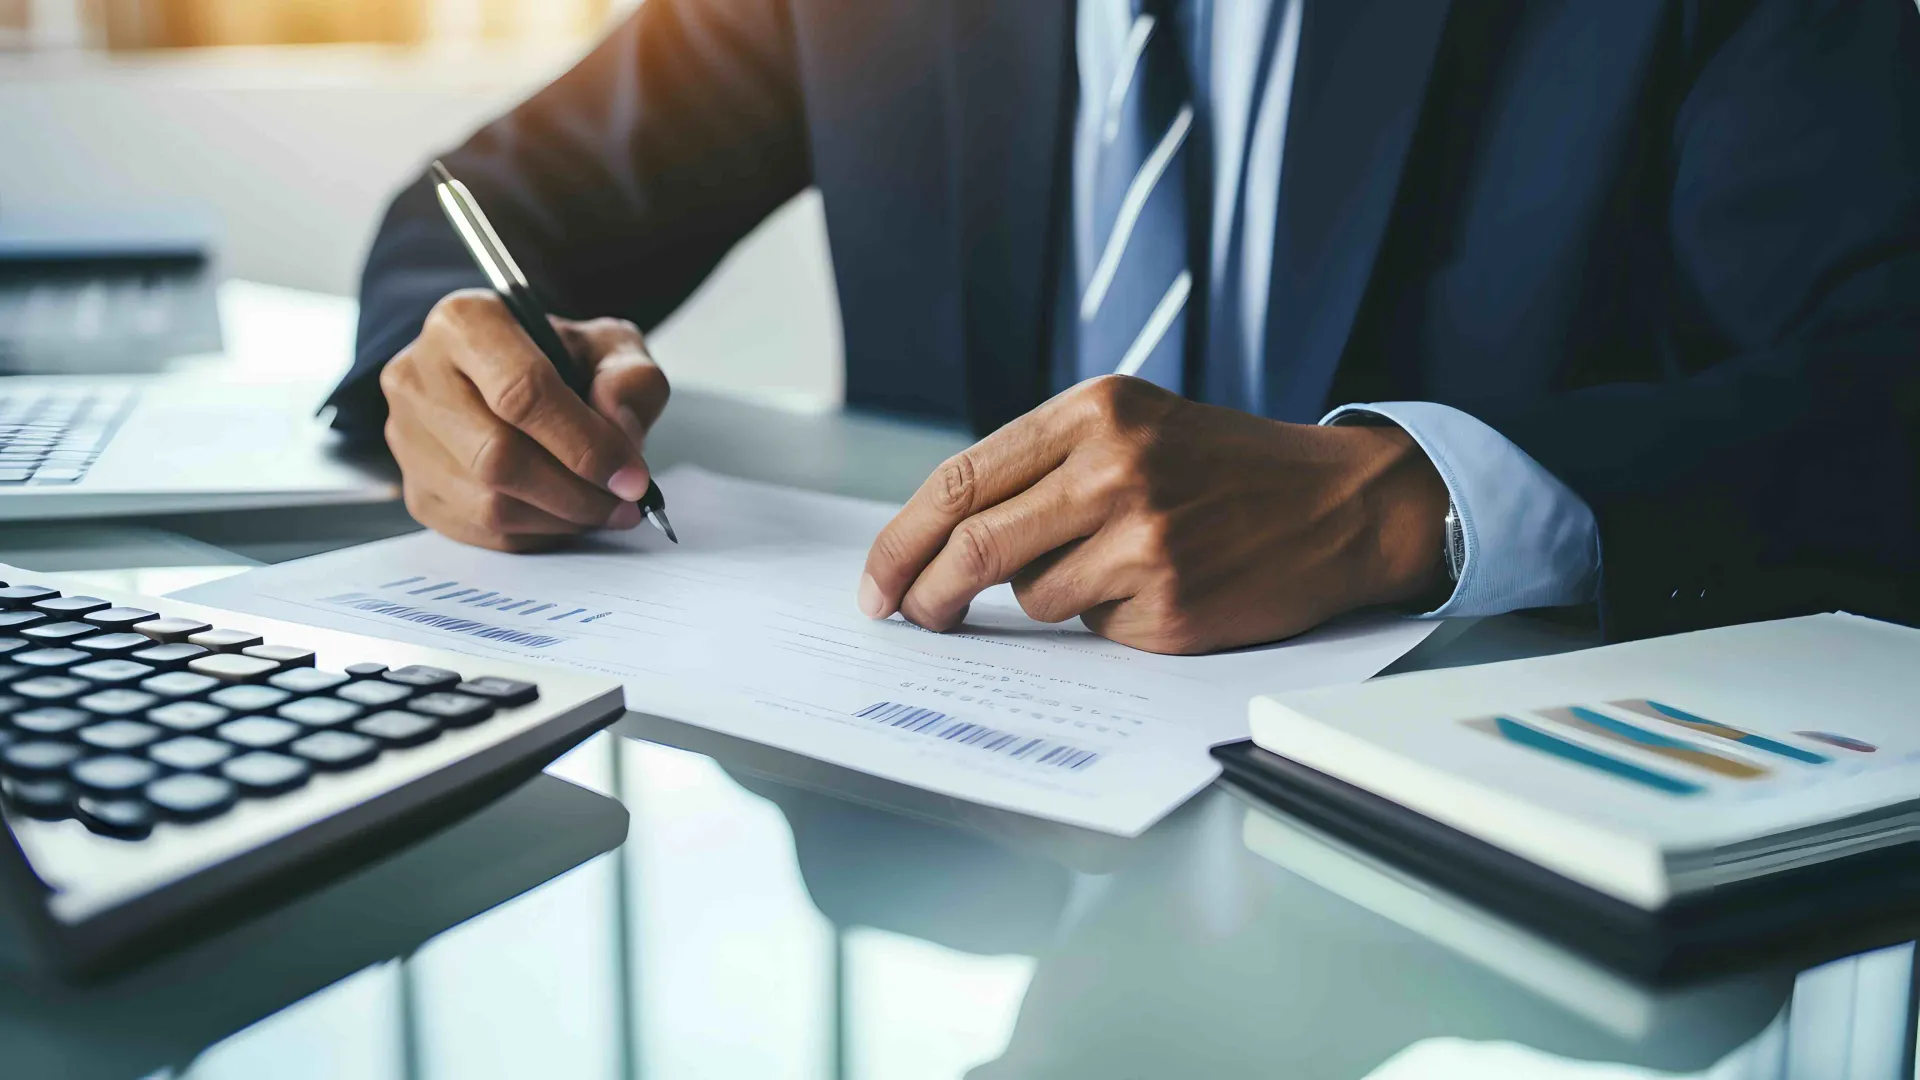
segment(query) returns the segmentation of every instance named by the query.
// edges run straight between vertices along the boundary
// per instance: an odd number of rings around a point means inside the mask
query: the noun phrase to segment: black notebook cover
[[[1379,796],[1243,741],[1213,749],[1231,783],[1334,835],[1374,853],[1485,908],[1569,944],[1609,966],[1643,978],[1679,977],[1753,963],[1765,955],[1807,963],[1920,936],[1920,860],[1911,844],[1780,874],[1680,900],[1653,913],[1591,888]]]

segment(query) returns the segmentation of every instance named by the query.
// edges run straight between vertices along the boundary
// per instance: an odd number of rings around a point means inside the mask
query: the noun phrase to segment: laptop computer
[[[312,416],[320,390],[311,383],[237,383],[209,373],[83,377],[21,376],[0,379],[0,521],[382,502],[398,497],[394,483],[338,455],[334,436]]]
[[[72,976],[95,975],[179,944],[204,928],[209,911],[252,897],[402,824],[472,802],[523,778],[622,714],[622,691],[614,680],[561,670],[526,668],[172,601],[107,591],[73,596],[37,583],[33,574],[0,564],[0,821],[0,908],[20,927],[11,961]]]
[[[223,347],[208,229],[190,214],[139,212],[64,214],[12,211],[0,216],[0,377],[0,521],[380,501],[398,496],[391,482],[337,457],[333,438],[313,416],[325,388],[313,382],[243,381],[215,362]]]

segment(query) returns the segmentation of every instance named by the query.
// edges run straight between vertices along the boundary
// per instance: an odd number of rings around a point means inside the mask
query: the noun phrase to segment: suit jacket
[[[1838,606],[1909,619],[1920,609],[1920,11],[1904,0],[1313,0],[1307,4],[1282,177],[1267,345],[1267,416],[1306,423],[1340,401],[1412,399],[1449,403],[1482,418],[1563,480],[1593,508],[1602,543],[1601,618],[1613,638]],[[1043,400],[1074,91],[1071,0],[651,0],[572,71],[447,156],[560,313],[658,323],[760,219],[809,184],[822,190],[843,318],[849,404],[995,427]],[[335,396],[340,427],[376,432],[384,411],[374,375],[448,290],[481,283],[422,183],[396,198],[365,269],[357,363]]]

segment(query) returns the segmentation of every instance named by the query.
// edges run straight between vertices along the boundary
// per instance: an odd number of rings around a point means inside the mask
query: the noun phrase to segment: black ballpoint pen
[[[590,399],[590,378],[572,358],[524,275],[465,186],[438,159],[430,165],[437,196],[443,210],[473,258],[525,332],[555,368],[568,387],[584,400]],[[676,544],[678,539],[667,517],[664,498],[657,484],[652,482],[637,505],[644,517]]]

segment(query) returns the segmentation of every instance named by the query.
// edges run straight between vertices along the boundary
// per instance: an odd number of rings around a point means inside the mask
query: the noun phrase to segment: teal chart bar
[[[1640,784],[1668,794],[1685,796],[1698,794],[1706,790],[1701,785],[1646,768],[1558,737],[1507,717],[1495,716],[1479,720],[1466,721],[1467,726],[1488,732],[1509,741],[1603,773]]]

